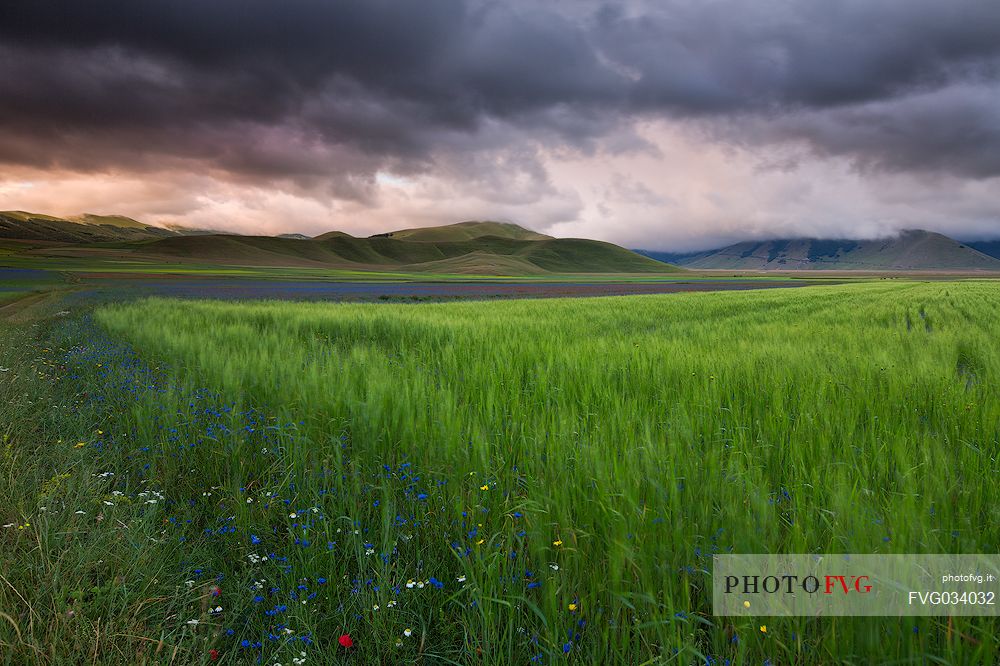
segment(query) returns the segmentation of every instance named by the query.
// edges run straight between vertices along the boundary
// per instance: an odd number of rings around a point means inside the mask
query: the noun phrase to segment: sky
[[[743,240],[798,236],[873,238],[920,227],[967,240],[1000,238],[1000,3],[995,0],[514,0],[505,3],[476,0],[93,0],[89,1],[4,0],[0,10],[0,208],[64,215],[86,212],[128,215],[147,222],[261,234],[342,230],[357,235],[476,219],[511,221],[555,236],[596,238],[635,248],[690,252]]]

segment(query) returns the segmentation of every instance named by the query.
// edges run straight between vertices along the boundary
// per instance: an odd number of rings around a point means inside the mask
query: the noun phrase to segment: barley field
[[[714,553],[993,553],[1000,550],[1000,394],[1000,283],[904,281],[745,292],[523,301],[398,304],[186,301],[155,299],[105,305],[89,316],[51,328],[51,362],[35,372],[87,384],[78,434],[61,446],[44,498],[62,510],[21,531],[36,535],[5,576],[27,591],[71,561],[94,568],[94,588],[36,592],[32,601],[77,616],[118,615],[121,626],[85,649],[108,658],[180,663],[575,663],[628,664],[997,663],[1000,655],[995,618],[722,618],[711,614],[711,558]],[[58,628],[26,625],[22,608],[20,643],[70,640]],[[24,493],[9,461],[5,491]],[[0,591],[0,609],[22,607],[7,588]]]

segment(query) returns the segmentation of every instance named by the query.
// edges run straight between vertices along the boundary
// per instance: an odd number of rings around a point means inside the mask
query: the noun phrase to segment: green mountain
[[[0,211],[0,239],[18,241],[41,252],[63,256],[128,258],[261,266],[298,266],[423,273],[495,275],[543,275],[549,273],[674,273],[678,268],[728,270],[850,270],[873,271],[967,270],[1000,271],[1000,241],[961,243],[943,235],[921,230],[904,231],[895,237],[871,240],[799,238],[741,242],[718,250],[679,254],[629,250],[601,241],[554,238],[507,222],[471,221],[433,227],[411,228],[360,238],[335,230],[313,238],[294,233],[274,237],[244,236],[189,229],[152,226],[124,216],[85,214],[68,218],[20,211]]]
[[[147,225],[128,217],[117,215],[100,215],[85,213],[80,215],[67,218],[68,220],[82,224],[93,226],[112,227],[122,229],[146,229]],[[155,229],[159,227],[151,227]]]
[[[834,239],[830,240],[805,238],[742,242],[718,250],[689,255],[672,255],[679,266],[696,269],[749,270],[853,270],[876,271],[927,270],[969,270],[1000,271],[1000,260],[941,234],[920,230],[909,230],[894,237],[871,240]]]
[[[440,226],[406,229],[375,235],[401,240],[429,242],[452,241],[464,241],[488,236],[493,237],[520,240],[547,240],[553,237],[529,230],[512,223],[488,221],[467,221],[454,224]]]
[[[127,217],[86,214],[68,219],[19,211],[0,212],[0,239],[24,240],[36,255],[102,259],[137,259],[250,266],[290,266],[402,272],[492,275],[543,275],[549,273],[666,273],[681,270],[608,243],[581,239],[556,239],[507,222],[473,221],[436,227],[405,229],[360,239],[336,230],[311,239],[294,233],[277,236],[244,236],[183,229],[148,226]]]
[[[306,266],[369,270],[490,275],[535,275],[549,273],[657,273],[676,272],[678,268],[648,258],[611,244],[593,240],[544,238],[536,240],[491,236],[467,237],[467,230],[462,229],[455,235],[462,240],[412,240],[387,234],[364,238],[357,238],[341,232],[328,233],[311,240],[247,236],[210,235],[167,238],[143,243],[134,248],[145,256],[243,265]],[[437,231],[436,235],[447,237],[443,231]]]
[[[21,211],[0,211],[0,238],[49,243],[58,243],[65,244],[134,241],[175,236],[182,232],[146,225],[127,217],[86,214],[69,218],[64,218]]]

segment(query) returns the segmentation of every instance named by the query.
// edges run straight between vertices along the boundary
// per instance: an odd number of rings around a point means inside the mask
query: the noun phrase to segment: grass
[[[44,244],[89,243],[116,240],[135,240],[164,236],[172,233],[164,229],[150,230],[137,221],[121,216],[104,216],[87,214],[70,218],[62,218],[19,211],[0,211],[0,236],[9,239],[31,239],[27,242]]]
[[[0,305],[20,298],[31,293],[47,291],[61,286],[62,282],[58,274],[39,271],[6,271],[0,266]]]
[[[6,216],[19,221],[25,222],[34,219],[48,221],[66,221],[66,219],[48,215],[21,211],[7,210],[9,211],[0,211],[0,215]]]
[[[145,229],[147,225],[128,217],[119,215],[102,215],[86,213],[80,215],[69,217],[69,221],[82,224],[95,225],[108,225],[114,227],[141,229]]]
[[[22,291],[20,288],[0,288],[0,305],[20,299],[28,291],[26,290]]]
[[[968,281],[873,283],[790,290],[591,299],[405,305],[188,302],[157,299],[103,307],[94,316],[99,329],[80,319],[27,329],[48,352],[23,353],[3,344],[0,365],[22,369],[4,399],[18,408],[5,422],[31,424],[26,433],[9,426],[0,495],[14,500],[9,519],[26,528],[0,530],[12,566],[0,591],[0,636],[15,661],[61,655],[67,660],[207,662],[211,648],[231,663],[287,663],[305,651],[309,663],[339,663],[349,656],[336,637],[351,634],[353,660],[365,663],[720,663],[996,663],[1000,656],[996,618],[768,618],[766,634],[754,618],[713,618],[708,570],[714,552],[994,553],[1000,550],[997,478],[1000,283]]]
[[[4,554],[0,573],[0,664],[138,663],[155,656],[161,627],[170,626],[165,620],[193,593],[181,585],[166,595],[167,586],[154,583],[169,563],[168,548],[155,544],[160,521],[150,517],[140,529],[140,516],[133,516],[126,530],[101,511],[121,501],[108,484],[111,468],[125,469],[126,460],[109,450],[99,457],[83,455],[83,443],[98,438],[96,424],[107,416],[106,405],[91,401],[92,386],[69,379],[61,362],[63,350],[46,346],[67,339],[56,333],[55,303],[48,303],[46,318],[19,313],[20,321],[0,320],[0,471],[0,549]]]
[[[486,236],[526,240],[538,240],[547,239],[551,237],[519,226],[515,224],[489,221],[467,221],[458,223],[440,226],[405,229],[391,232],[387,235],[393,238],[417,241],[457,241],[470,240]]]
[[[692,272],[670,273],[553,273],[533,275],[481,275],[443,271],[423,270],[370,270],[289,266],[234,265],[123,259],[95,256],[48,256],[17,254],[7,254],[0,243],[0,275],[5,268],[45,270],[54,273],[119,275],[124,279],[139,276],[237,277],[258,279],[381,282],[436,282],[440,281],[481,282],[535,282],[574,283],[583,282],[606,283],[637,282],[650,283],[716,281],[764,282],[789,280],[789,276],[771,275],[714,275]],[[830,277],[818,275],[800,275],[791,279],[819,282],[830,281]],[[832,279],[840,281],[854,278],[842,275]],[[453,263],[452,268],[462,264],[459,258]],[[856,278],[869,281],[870,276]]]
[[[357,238],[335,231],[313,239],[215,234],[177,235],[165,229],[147,228],[135,220],[118,216],[84,215],[70,220],[27,218],[28,213],[0,211],[0,231],[14,238],[28,238],[48,247],[31,249],[36,254],[59,258],[75,258],[109,263],[137,262],[233,265],[237,266],[294,267],[333,270],[361,270],[409,273],[503,275],[538,275],[570,273],[680,273],[685,271],[608,243],[579,239],[552,239],[509,223],[477,222],[422,229],[409,229],[368,238]]]
[[[682,273],[681,269],[648,258],[611,244],[592,240],[543,238],[533,239],[487,236],[466,239],[445,228],[449,235],[442,239],[437,235],[408,237],[404,231],[402,238],[382,236],[359,238],[338,234],[313,240],[302,240],[282,238],[203,235],[171,237],[122,247],[141,256],[176,256],[188,261],[285,266],[319,267],[418,272],[532,275],[556,273]]]

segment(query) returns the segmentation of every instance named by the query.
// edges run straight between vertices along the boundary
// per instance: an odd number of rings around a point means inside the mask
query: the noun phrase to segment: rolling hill
[[[544,238],[536,240],[491,236],[468,237],[465,229],[456,234],[460,240],[412,240],[387,234],[360,239],[341,232],[328,233],[311,240],[247,236],[209,235],[166,238],[135,245],[134,250],[145,256],[244,265],[304,266],[412,272],[494,275],[532,275],[550,273],[656,273],[675,272],[677,268],[648,258],[611,244],[593,240]],[[434,235],[446,237],[441,230]]]
[[[66,218],[22,211],[0,211],[0,238],[19,244],[38,255],[101,259],[138,259],[250,266],[300,267],[401,272],[491,275],[542,275],[550,273],[667,273],[685,269],[766,271],[777,270],[896,271],[1000,271],[1000,241],[960,242],[946,236],[922,230],[905,231],[894,237],[870,240],[800,238],[742,242],[719,249],[693,253],[633,251],[595,240],[554,238],[508,222],[468,221],[439,226],[403,229],[361,238],[336,230],[311,238],[298,233],[275,236],[245,236],[190,229],[152,226],[124,216],[85,214]]]
[[[89,213],[85,213],[80,215],[67,218],[69,220],[81,224],[93,226],[105,226],[123,229],[146,229],[147,225],[129,217],[117,215],[98,215]],[[159,227],[149,227],[153,229],[159,229]]]
[[[26,242],[26,251],[38,256],[120,261],[127,259],[248,266],[302,267],[400,272],[493,275],[543,275],[549,273],[666,273],[681,270],[608,243],[582,239],[556,239],[507,222],[471,221],[445,226],[404,229],[361,239],[337,230],[312,238],[297,233],[277,236],[246,236],[150,226],[123,216],[86,214],[67,218],[17,211],[0,212],[0,238]]]
[[[375,235],[401,240],[429,242],[470,240],[483,237],[493,237],[520,240],[551,240],[552,237],[529,230],[512,223],[485,221],[467,221],[454,224],[440,226],[406,229]]]
[[[46,243],[46,244],[126,242],[169,237],[189,233],[204,233],[193,230],[173,230],[145,224],[124,216],[86,214],[65,218],[21,211],[0,211],[0,238]]]
[[[1000,259],[975,249],[971,244],[965,244],[940,234],[921,230],[908,230],[894,237],[870,240],[830,239],[812,239],[808,238],[742,242],[721,249],[692,254],[643,253],[662,260],[669,258],[682,267],[696,269],[749,270],[853,270],[876,271],[967,270],[1000,271]]]

